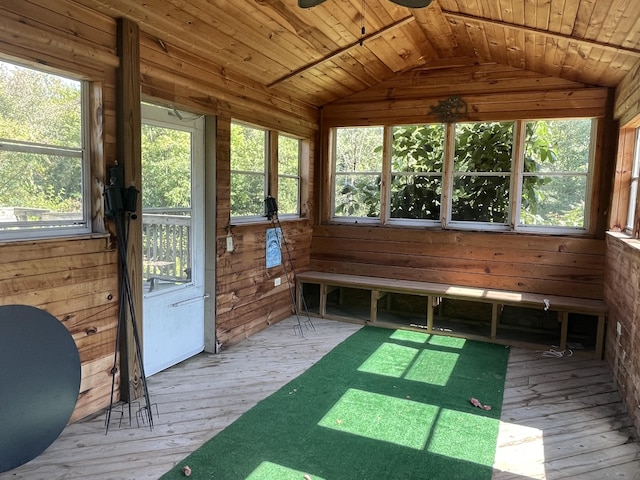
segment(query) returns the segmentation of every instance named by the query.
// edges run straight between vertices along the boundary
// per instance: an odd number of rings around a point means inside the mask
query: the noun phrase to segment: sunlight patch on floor
[[[395,444],[414,449],[421,450],[425,448],[432,427],[432,423],[436,417],[440,407],[355,389],[349,389],[326,415],[320,420],[319,425],[331,429],[371,439]]]
[[[326,480],[316,475],[310,475],[306,472],[303,472],[267,461],[263,461],[245,480],[299,480],[305,478],[305,474],[315,480]]]
[[[498,443],[494,465],[494,470],[522,476],[522,478],[543,480],[547,478],[545,471],[544,434],[543,430],[531,427],[501,421],[499,430]]]

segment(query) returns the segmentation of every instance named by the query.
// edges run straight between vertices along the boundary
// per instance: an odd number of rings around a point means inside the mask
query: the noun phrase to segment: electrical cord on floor
[[[539,351],[543,357],[557,358],[566,357],[564,356],[570,357],[573,355],[573,351],[571,349],[559,350],[555,349],[557,348],[556,346],[552,346],[549,350],[543,351]]]

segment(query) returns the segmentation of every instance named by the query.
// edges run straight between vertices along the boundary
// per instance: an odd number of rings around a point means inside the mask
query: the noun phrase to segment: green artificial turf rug
[[[479,480],[491,478],[501,409],[508,353],[504,346],[412,331],[364,327],[336,347],[307,371],[255,406],[162,477],[166,480],[184,478],[183,466],[189,465],[192,479],[248,480],[437,479],[462,479]],[[470,404],[471,397],[491,407],[490,411]]]

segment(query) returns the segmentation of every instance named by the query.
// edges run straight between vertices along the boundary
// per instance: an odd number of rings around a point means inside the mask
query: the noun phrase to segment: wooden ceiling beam
[[[464,21],[466,20],[475,22],[486,25],[498,26],[504,28],[511,28],[522,32],[538,34],[552,39],[570,41],[584,46],[595,47],[617,53],[625,54],[633,57],[640,58],[640,50],[626,48],[592,40],[577,38],[570,35],[563,34],[526,26],[500,21],[493,20],[485,18],[457,12],[441,10],[445,18]]]
[[[327,55],[292,72],[274,81],[267,85],[268,88],[273,87],[285,81],[302,74],[312,69],[325,62],[333,60],[351,49],[361,46],[361,44],[380,37],[385,34],[391,31],[416,20],[414,16],[410,15],[395,22],[369,35],[363,37],[355,42]]]

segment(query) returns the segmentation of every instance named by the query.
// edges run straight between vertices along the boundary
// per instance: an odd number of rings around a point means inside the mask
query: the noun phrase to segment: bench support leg
[[[370,322],[372,323],[376,323],[377,317],[377,307],[379,296],[379,291],[372,288],[371,293],[370,316]]]
[[[603,357],[604,342],[605,324],[605,315],[598,315],[595,351],[596,357],[598,359],[602,359]]]
[[[433,323],[434,311],[433,302],[434,298],[432,295],[428,295],[427,298],[427,331],[428,333],[432,333],[433,329]]]
[[[326,314],[327,294],[327,285],[323,283],[321,284],[320,285],[320,295],[319,314],[321,318],[325,318]]]
[[[495,341],[497,334],[498,319],[500,311],[502,307],[500,304],[495,304],[495,302],[492,306],[491,330],[491,339]]]
[[[562,312],[558,312],[559,319],[561,323],[560,349],[561,351],[567,349],[568,321],[568,312],[564,311],[560,311]]]

